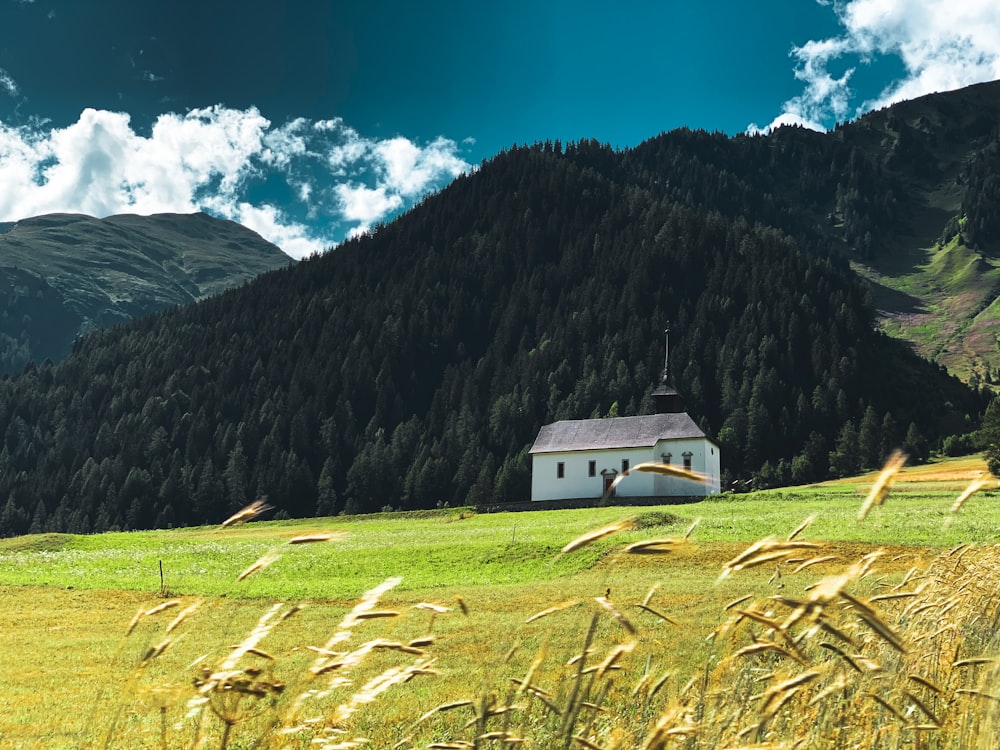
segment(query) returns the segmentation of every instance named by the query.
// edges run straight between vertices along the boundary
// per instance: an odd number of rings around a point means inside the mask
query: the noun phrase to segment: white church
[[[720,493],[720,447],[704,433],[684,410],[682,398],[669,383],[669,347],[662,382],[652,393],[656,411],[654,415],[580,420],[563,420],[542,427],[530,451],[532,458],[532,482],[531,497],[533,501],[601,498],[620,474],[641,463],[654,462],[673,465],[703,475],[707,480],[702,483],[672,476],[641,472],[630,473],[613,490],[616,497],[657,498],[699,497]]]

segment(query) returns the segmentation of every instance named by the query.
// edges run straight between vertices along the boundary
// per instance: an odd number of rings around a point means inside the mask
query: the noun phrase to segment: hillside
[[[95,328],[113,326],[165,308],[190,303],[239,284],[263,272],[288,265],[290,259],[276,247],[245,227],[204,214],[123,215],[99,219],[82,215],[52,214],[0,225],[0,373],[20,372],[28,361],[63,360],[77,337]]]
[[[869,150],[881,150],[886,170],[892,170],[906,189],[907,210],[891,236],[882,237],[883,248],[857,271],[872,281],[882,323],[888,333],[912,342],[923,356],[931,358],[976,384],[1000,382],[1000,342],[996,327],[1000,320],[1000,204],[1000,81],[942,94],[933,94],[867,116],[840,134],[849,142],[865,143]]]
[[[767,138],[735,138],[683,131],[665,134],[634,150],[616,151],[592,141],[515,148],[501,154],[391,223],[324,256],[265,275],[237,290],[82,339],[66,362],[0,383],[0,425],[7,426],[0,458],[0,528],[5,534],[44,529],[75,531],[215,522],[254,497],[265,496],[282,512],[295,516],[525,499],[528,494],[528,448],[542,423],[561,418],[650,412],[649,392],[662,366],[662,329],[671,323],[674,376],[693,417],[722,444],[725,480],[753,477],[758,485],[813,480],[877,465],[889,449],[903,443],[917,460],[943,436],[968,430],[984,406],[978,395],[879,331],[867,294],[825,230],[817,229],[809,210],[792,211],[785,194],[761,189],[768,181],[819,200],[850,178],[869,186],[879,173],[858,149],[818,135],[787,128]]]
[[[970,383],[1000,380],[1000,346],[995,328],[1000,318],[1000,97],[1000,81],[931,95],[868,114],[825,134],[787,126],[766,137],[735,137],[682,130],[661,134],[636,148],[629,159],[651,185],[660,179],[671,198],[699,210],[712,210],[781,228],[817,252],[850,258],[856,273],[866,281],[879,312],[879,324],[888,333],[913,345],[921,355],[944,365]]]

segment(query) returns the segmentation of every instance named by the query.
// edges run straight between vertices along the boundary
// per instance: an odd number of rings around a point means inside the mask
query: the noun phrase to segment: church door
[[[615,492],[611,487],[617,475],[616,471],[603,470],[601,473],[602,475],[604,487],[603,492],[603,496],[608,496],[612,497],[615,496]]]

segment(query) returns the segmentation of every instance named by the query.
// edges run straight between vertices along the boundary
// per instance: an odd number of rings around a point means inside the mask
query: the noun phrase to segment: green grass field
[[[46,535],[0,540],[0,675],[0,747],[74,748],[83,747],[353,747],[364,737],[368,747],[482,747],[549,746],[643,747],[672,710],[676,738],[702,742],[690,747],[761,747],[784,741],[792,725],[777,713],[743,738],[696,730],[690,677],[702,674],[701,709],[710,683],[746,680],[745,672],[725,676],[735,645],[779,639],[765,623],[741,625],[739,635],[710,637],[732,616],[726,605],[743,596],[763,614],[779,608],[768,596],[803,602],[823,577],[847,576],[855,596],[874,597],[968,542],[984,556],[1000,533],[995,491],[987,489],[970,498],[958,515],[948,511],[959,492],[985,468],[976,456],[903,470],[888,496],[862,523],[855,517],[875,477],[714,499],[691,505],[478,515],[461,510],[194,529],[86,536]],[[810,515],[812,524],[796,538],[820,545],[718,578],[725,563],[762,537],[785,538]],[[588,531],[627,519],[634,526],[562,555],[559,550]],[[873,722],[872,729],[908,748],[924,730],[895,730],[889,714]],[[370,607],[383,616],[345,618],[371,589],[398,577]],[[631,542],[673,539],[667,554],[628,554]],[[580,650],[594,621],[588,662],[595,672],[565,666]],[[812,681],[836,686],[835,657],[827,655]],[[842,573],[866,554],[883,551],[869,572]],[[774,648],[754,674],[784,674]],[[874,659],[879,645],[854,636],[850,650]],[[919,746],[960,747],[970,730],[955,727],[954,740]],[[257,627],[259,653],[234,651]],[[129,636],[125,632],[136,613],[174,602],[170,609],[142,616]],[[330,533],[330,541],[291,545],[289,538]],[[458,701],[469,703],[416,721],[435,708]],[[985,647],[987,635],[969,633],[963,643]],[[263,558],[270,564],[238,581],[236,577]],[[196,609],[167,633],[177,614],[196,604]],[[600,704],[608,710],[588,716],[586,705]],[[794,568],[809,558],[819,561],[796,574]],[[306,606],[285,620],[279,618],[298,603]],[[219,677],[228,657],[231,684]],[[260,620],[279,601],[282,605],[266,623]],[[528,623],[530,616],[550,608],[558,610]],[[689,541],[678,541],[698,518]],[[744,703],[762,691],[746,689]]]

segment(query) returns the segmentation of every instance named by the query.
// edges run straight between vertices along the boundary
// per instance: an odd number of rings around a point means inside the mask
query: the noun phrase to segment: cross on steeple
[[[669,336],[670,330],[669,323],[664,332],[665,336],[665,356],[663,373],[662,378],[662,383],[667,383],[669,380]]]

